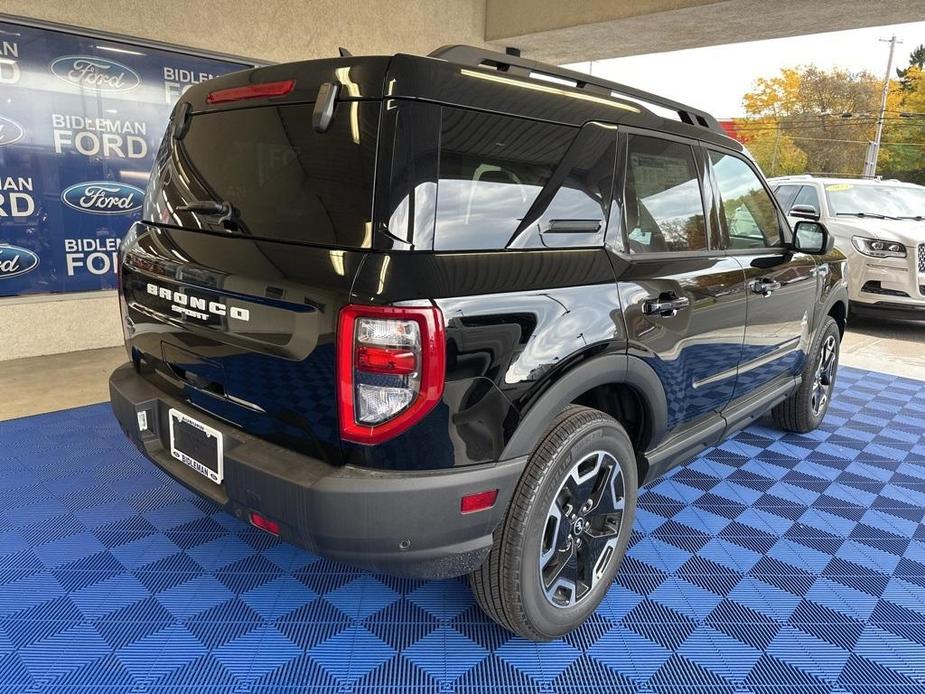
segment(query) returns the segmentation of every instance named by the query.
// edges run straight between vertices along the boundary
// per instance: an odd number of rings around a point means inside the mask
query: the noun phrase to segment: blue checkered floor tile
[[[311,555],[247,526],[185,490],[141,458],[124,438],[105,404],[0,423],[0,692],[293,692],[313,688],[343,692],[650,691],[815,692],[924,692],[925,673],[925,383],[845,368],[839,374],[838,392],[822,429],[805,436],[781,433],[762,421],[643,490],[632,545],[616,582],[600,609],[581,630],[557,642],[540,645],[513,638],[478,612],[463,580],[422,582],[366,573]]]

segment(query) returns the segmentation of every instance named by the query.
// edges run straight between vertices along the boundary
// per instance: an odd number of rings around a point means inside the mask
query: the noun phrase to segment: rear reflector
[[[265,517],[258,513],[252,511],[249,516],[251,524],[258,528],[278,537],[280,533],[280,527],[277,522]]]
[[[288,94],[294,89],[295,80],[281,81],[236,87],[215,91],[208,94],[207,103],[215,104],[247,99],[272,97]]]
[[[465,514],[485,510],[491,508],[495,503],[497,497],[498,489],[493,489],[467,495],[461,498],[460,509],[461,513]]]

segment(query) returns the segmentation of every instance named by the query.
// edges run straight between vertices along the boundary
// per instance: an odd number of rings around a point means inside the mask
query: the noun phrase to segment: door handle
[[[771,295],[773,292],[781,287],[781,283],[775,280],[764,278],[752,281],[751,288],[752,292],[766,297]]]
[[[647,315],[658,315],[664,317],[671,317],[676,315],[678,311],[690,307],[690,299],[686,296],[679,297],[672,292],[662,293],[658,298],[651,298],[644,301],[642,305],[642,312]]]

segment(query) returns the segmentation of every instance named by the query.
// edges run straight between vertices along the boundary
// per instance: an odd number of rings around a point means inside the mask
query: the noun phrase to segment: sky
[[[593,62],[590,72],[594,75],[639,88],[706,110],[718,118],[743,116],[742,98],[758,77],[770,77],[778,74],[781,68],[812,64],[824,69],[839,67],[854,71],[868,70],[879,78],[885,75],[889,45],[878,40],[895,34],[904,42],[897,46],[894,67],[907,65],[910,52],[917,46],[925,43],[925,22],[903,24],[709,47],[604,60]],[[567,66],[582,72],[589,72],[589,62]]]

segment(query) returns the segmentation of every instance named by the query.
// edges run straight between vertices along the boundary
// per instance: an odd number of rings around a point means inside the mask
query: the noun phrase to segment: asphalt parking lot
[[[851,317],[842,346],[841,364],[874,371],[925,380],[925,320],[917,321],[886,320],[866,317]]]

